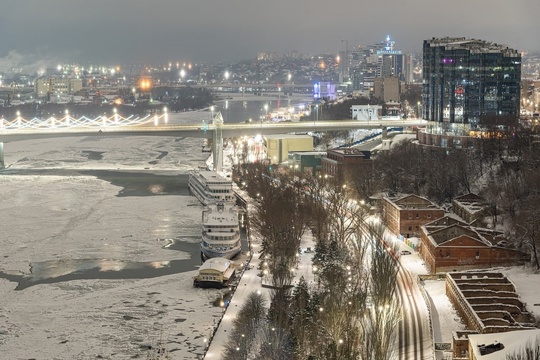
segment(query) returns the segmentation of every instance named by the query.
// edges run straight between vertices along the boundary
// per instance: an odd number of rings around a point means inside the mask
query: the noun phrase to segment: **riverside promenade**
[[[257,275],[261,272],[258,269],[260,263],[264,259],[259,259],[262,241],[260,235],[251,229],[249,236],[252,250],[240,280],[228,305],[224,309],[224,314],[213,336],[209,342],[209,346],[203,358],[210,360],[220,360],[227,344],[229,340],[229,335],[232,331],[233,327],[233,322],[243,305],[245,300],[250,293],[255,292],[261,293],[265,298],[267,307],[269,306],[271,289],[263,286],[263,278]],[[303,276],[308,283],[313,287],[315,283],[315,275],[313,274],[311,264],[314,253],[302,251],[299,255],[299,260],[295,275],[294,284]],[[306,232],[301,244],[301,249],[305,250],[309,247],[314,250],[312,238],[310,233]],[[253,214],[256,211],[247,194],[237,191],[248,200],[247,209],[249,214]]]

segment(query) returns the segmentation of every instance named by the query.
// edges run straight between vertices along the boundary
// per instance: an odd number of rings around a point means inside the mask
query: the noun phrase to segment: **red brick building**
[[[482,219],[486,213],[486,209],[487,205],[483,198],[473,193],[469,193],[455,198],[452,203],[452,208],[453,212],[469,224],[474,225],[481,225]]]
[[[507,242],[502,233],[494,230],[474,227],[453,217],[446,216],[421,226],[421,245],[419,251],[431,273],[435,273],[439,271],[446,271],[494,267],[494,266],[509,265],[525,262],[530,258],[528,254],[509,247]]]
[[[444,216],[444,210],[425,198],[415,195],[408,195],[403,197],[394,199],[395,198],[384,197],[382,200],[382,217],[384,222],[390,231],[397,235],[402,235],[406,237],[419,236],[420,232],[420,226],[427,223]]]
[[[327,156],[321,160],[321,166],[322,174],[333,178],[340,182],[348,182],[352,180],[361,173],[366,172],[371,172],[373,166],[369,151],[361,151],[355,148],[345,148],[341,149],[332,149],[327,151]]]

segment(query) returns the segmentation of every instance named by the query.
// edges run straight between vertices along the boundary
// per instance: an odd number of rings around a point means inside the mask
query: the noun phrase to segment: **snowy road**
[[[424,300],[419,290],[418,285],[409,271],[400,264],[398,275],[398,291],[400,302],[402,306],[402,319],[399,324],[398,338],[399,360],[417,359],[420,360],[434,359],[433,345],[431,337],[429,321],[429,314]]]

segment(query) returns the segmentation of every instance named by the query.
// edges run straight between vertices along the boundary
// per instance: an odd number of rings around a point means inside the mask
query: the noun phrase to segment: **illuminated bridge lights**
[[[63,118],[56,118],[53,116],[46,119],[33,118],[31,119],[25,119],[19,115],[13,120],[6,120],[4,117],[0,118],[0,130],[11,130],[38,129],[47,130],[77,128],[93,128],[114,127],[129,126],[152,125],[157,126],[161,123],[168,124],[168,114],[166,111],[160,115],[149,115],[142,117],[135,117],[132,115],[128,117],[122,117],[116,112],[111,116],[101,115],[93,119],[85,116],[78,118],[71,117],[68,113]]]

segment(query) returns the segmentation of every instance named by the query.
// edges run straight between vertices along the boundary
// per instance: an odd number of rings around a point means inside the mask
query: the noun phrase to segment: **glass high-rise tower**
[[[497,44],[481,40],[461,38],[433,38],[423,42],[423,90],[422,115],[424,119],[440,123],[461,124],[467,124],[469,129],[479,129],[491,127],[505,127],[519,120],[520,99],[521,57],[519,51]]]

